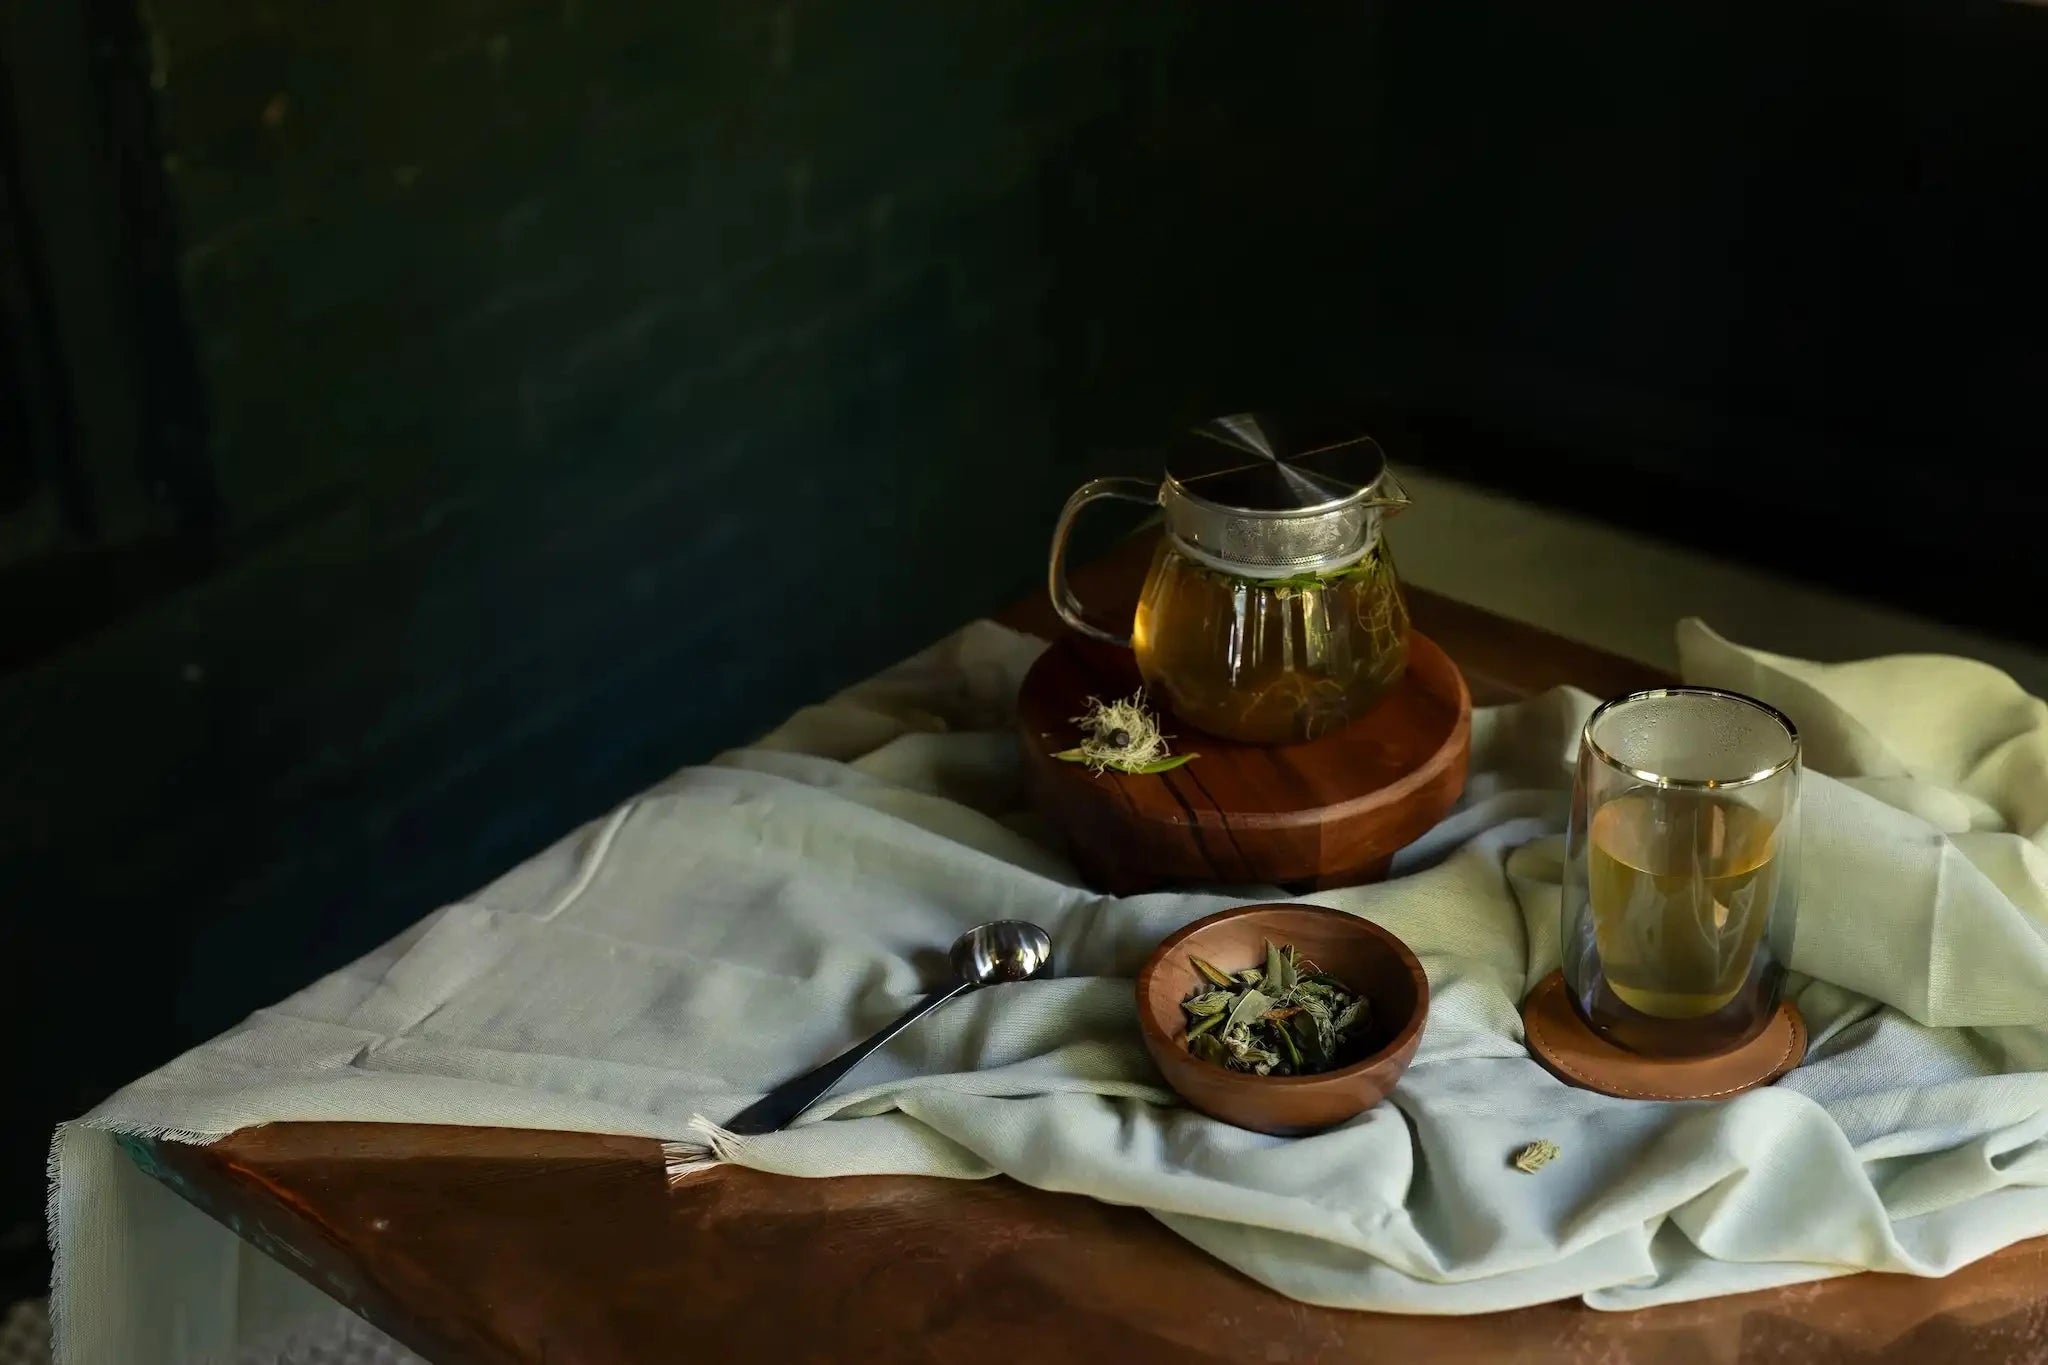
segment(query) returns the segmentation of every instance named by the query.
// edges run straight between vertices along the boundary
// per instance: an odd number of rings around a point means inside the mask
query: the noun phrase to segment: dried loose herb
[[[1528,1144],[1515,1155],[1512,1163],[1516,1169],[1525,1173],[1534,1173],[1561,1154],[1561,1149],[1553,1142],[1543,1139]]]
[[[1234,1070],[1272,1076],[1316,1074],[1348,1063],[1370,1020],[1367,1001],[1301,958],[1293,946],[1266,942],[1264,965],[1227,973],[1193,954],[1188,960],[1205,984],[1181,1004],[1188,1018],[1187,1045],[1196,1056]]]
[[[1073,719],[1084,735],[1080,746],[1053,754],[1056,759],[1087,764],[1098,774],[1109,769],[1137,776],[1168,771],[1192,760],[1197,754],[1170,755],[1168,737],[1163,733],[1159,719],[1146,707],[1143,689],[1126,699],[1106,704],[1091,696],[1086,713]]]

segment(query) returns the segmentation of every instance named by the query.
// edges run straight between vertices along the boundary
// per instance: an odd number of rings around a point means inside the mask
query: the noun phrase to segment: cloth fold
[[[1871,1269],[1939,1275],[2048,1225],[2048,708],[1994,670],[1962,660],[1911,657],[1826,666],[1745,650],[1688,621],[1678,631],[1687,678],[1757,694],[1791,715],[1807,739],[1810,770],[1802,798],[1804,896],[1791,965],[1813,1041],[1807,1063],[1774,1087],[1721,1103],[1659,1104],[1610,1099],[1565,1087],[1527,1057],[1516,1004],[1557,961],[1561,838],[1577,732],[1596,699],[1565,688],[1474,716],[1472,775],[1458,810],[1398,858],[1389,882],[1305,897],[1379,921],[1413,946],[1432,979],[1432,1009],[1416,1061],[1389,1102],[1324,1135],[1288,1140],[1239,1131],[1175,1106],[1137,1041],[1130,978],[1161,936],[1213,910],[1278,894],[1255,887],[1110,899],[1088,891],[1025,809],[1007,716],[1038,642],[984,622],[707,766],[686,770],[379,950],[124,1090],[57,1137],[53,1153],[58,1347],[68,1362],[230,1359],[239,1335],[309,1309],[316,1297],[135,1171],[116,1135],[173,1130],[198,1141],[266,1120],[339,1119],[508,1125],[647,1135],[671,1142],[679,1171],[720,1159],[798,1176],[900,1173],[1017,1180],[1145,1208],[1182,1236],[1279,1291],[1312,1303],[1427,1314],[1486,1311],[1570,1296],[1616,1310]],[[895,1040],[787,1133],[709,1142],[719,1120],[893,1016],[924,988],[957,933],[989,918],[1034,919],[1052,932],[1060,977],[967,996]],[[1509,1157],[1539,1137],[1563,1153],[1534,1176],[1513,1170]],[[173,1289],[151,1278],[177,1257]]]

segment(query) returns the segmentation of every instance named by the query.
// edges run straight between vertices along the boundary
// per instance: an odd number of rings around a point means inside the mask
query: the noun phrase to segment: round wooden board
[[[1464,679],[1445,653],[1424,635],[1412,632],[1409,665],[1402,682],[1358,721],[1318,740],[1287,746],[1257,746],[1221,740],[1167,719],[1175,751],[1201,755],[1189,764],[1155,775],[1092,774],[1087,767],[1051,757],[1079,742],[1075,718],[1090,698],[1126,697],[1142,684],[1131,652],[1067,635],[1035,662],[1023,684],[1017,713],[1028,779],[1037,807],[1063,836],[1076,865],[1093,886],[1117,895],[1186,884],[1245,884],[1316,888],[1357,884],[1382,878],[1394,853],[1429,829],[1453,807],[1462,789],[1469,757],[1471,701]]]

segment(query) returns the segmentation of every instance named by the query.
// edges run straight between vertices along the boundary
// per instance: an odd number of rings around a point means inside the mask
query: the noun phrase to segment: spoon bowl
[[[1052,973],[1053,958],[1050,937],[1044,929],[1026,921],[1006,920],[987,923],[971,929],[954,942],[948,957],[957,980],[975,986],[1034,979]]]

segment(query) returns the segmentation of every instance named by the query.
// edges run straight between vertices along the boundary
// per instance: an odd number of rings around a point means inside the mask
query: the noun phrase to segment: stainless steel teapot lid
[[[1293,421],[1267,414],[1241,414],[1209,420],[1186,433],[1166,451],[1166,476],[1160,497],[1169,532],[1183,551],[1224,571],[1251,578],[1271,578],[1336,569],[1360,559],[1377,541],[1381,512],[1405,506],[1408,501],[1388,470],[1384,452],[1371,437],[1327,423]]]

